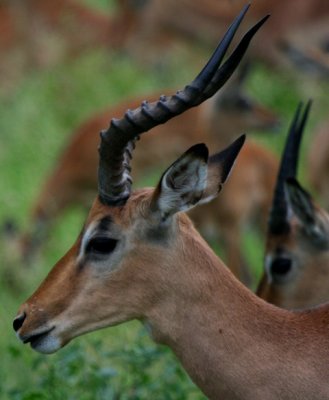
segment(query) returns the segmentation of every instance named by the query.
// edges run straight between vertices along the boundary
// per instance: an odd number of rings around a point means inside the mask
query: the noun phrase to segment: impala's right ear
[[[244,134],[223,151],[214,155],[208,160],[208,148],[203,144],[199,144],[192,147],[167,169],[163,175],[154,193],[151,205],[152,211],[159,213],[161,220],[164,221],[169,217],[174,214],[181,211],[187,211],[196,205],[208,202],[217,196],[228,176],[239,152],[245,140]]]
[[[245,141],[246,137],[244,134],[237,139],[230,145],[225,149],[220,152],[213,155],[209,158],[208,164],[207,185],[199,204],[207,203],[216,197],[221,190],[224,184],[228,178],[230,174],[235,163],[237,157]]]

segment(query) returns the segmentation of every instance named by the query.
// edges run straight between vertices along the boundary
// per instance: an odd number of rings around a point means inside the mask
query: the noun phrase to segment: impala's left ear
[[[289,206],[294,214],[300,222],[302,232],[311,240],[313,244],[321,248],[329,246],[329,219],[325,215],[314,203],[309,193],[303,189],[296,179],[290,177],[286,182],[286,189]]]
[[[192,147],[167,169],[163,175],[154,193],[151,205],[152,211],[160,213],[161,220],[165,220],[170,216],[180,211],[187,211],[197,204],[201,204],[209,201],[217,196],[227,178],[237,156],[245,140],[245,136],[242,136],[227,148],[221,152],[214,155],[208,160],[208,148],[203,144],[199,144]]]

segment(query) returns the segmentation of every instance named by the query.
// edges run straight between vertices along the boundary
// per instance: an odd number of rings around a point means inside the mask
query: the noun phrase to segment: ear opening
[[[198,204],[202,204],[210,201],[217,196],[226,180],[245,141],[245,135],[243,135],[222,151],[210,157],[208,163],[208,148],[203,144],[199,144],[192,147],[167,169],[163,175],[154,193],[151,205],[152,211],[160,211],[161,219],[163,220],[179,211],[186,211]]]
[[[305,190],[302,187],[299,183],[295,178],[288,178],[285,184],[288,201],[290,207],[294,213],[303,223],[308,224],[315,224],[315,210],[312,199],[309,193]]]
[[[159,211],[163,220],[179,211],[186,211],[197,203],[201,198],[207,182],[207,172],[208,148],[203,144],[198,144],[193,146],[174,162],[163,174],[152,198],[151,207],[152,211]]]

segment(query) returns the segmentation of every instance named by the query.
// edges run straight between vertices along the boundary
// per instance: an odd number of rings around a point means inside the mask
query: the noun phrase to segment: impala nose
[[[13,322],[13,328],[15,331],[16,332],[21,328],[26,318],[26,313],[24,312],[16,317]]]

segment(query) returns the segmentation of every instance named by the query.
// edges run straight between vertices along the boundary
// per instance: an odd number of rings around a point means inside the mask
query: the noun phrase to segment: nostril
[[[13,329],[14,329],[16,333],[22,326],[26,317],[26,313],[25,312],[23,313],[14,319],[13,324]]]

